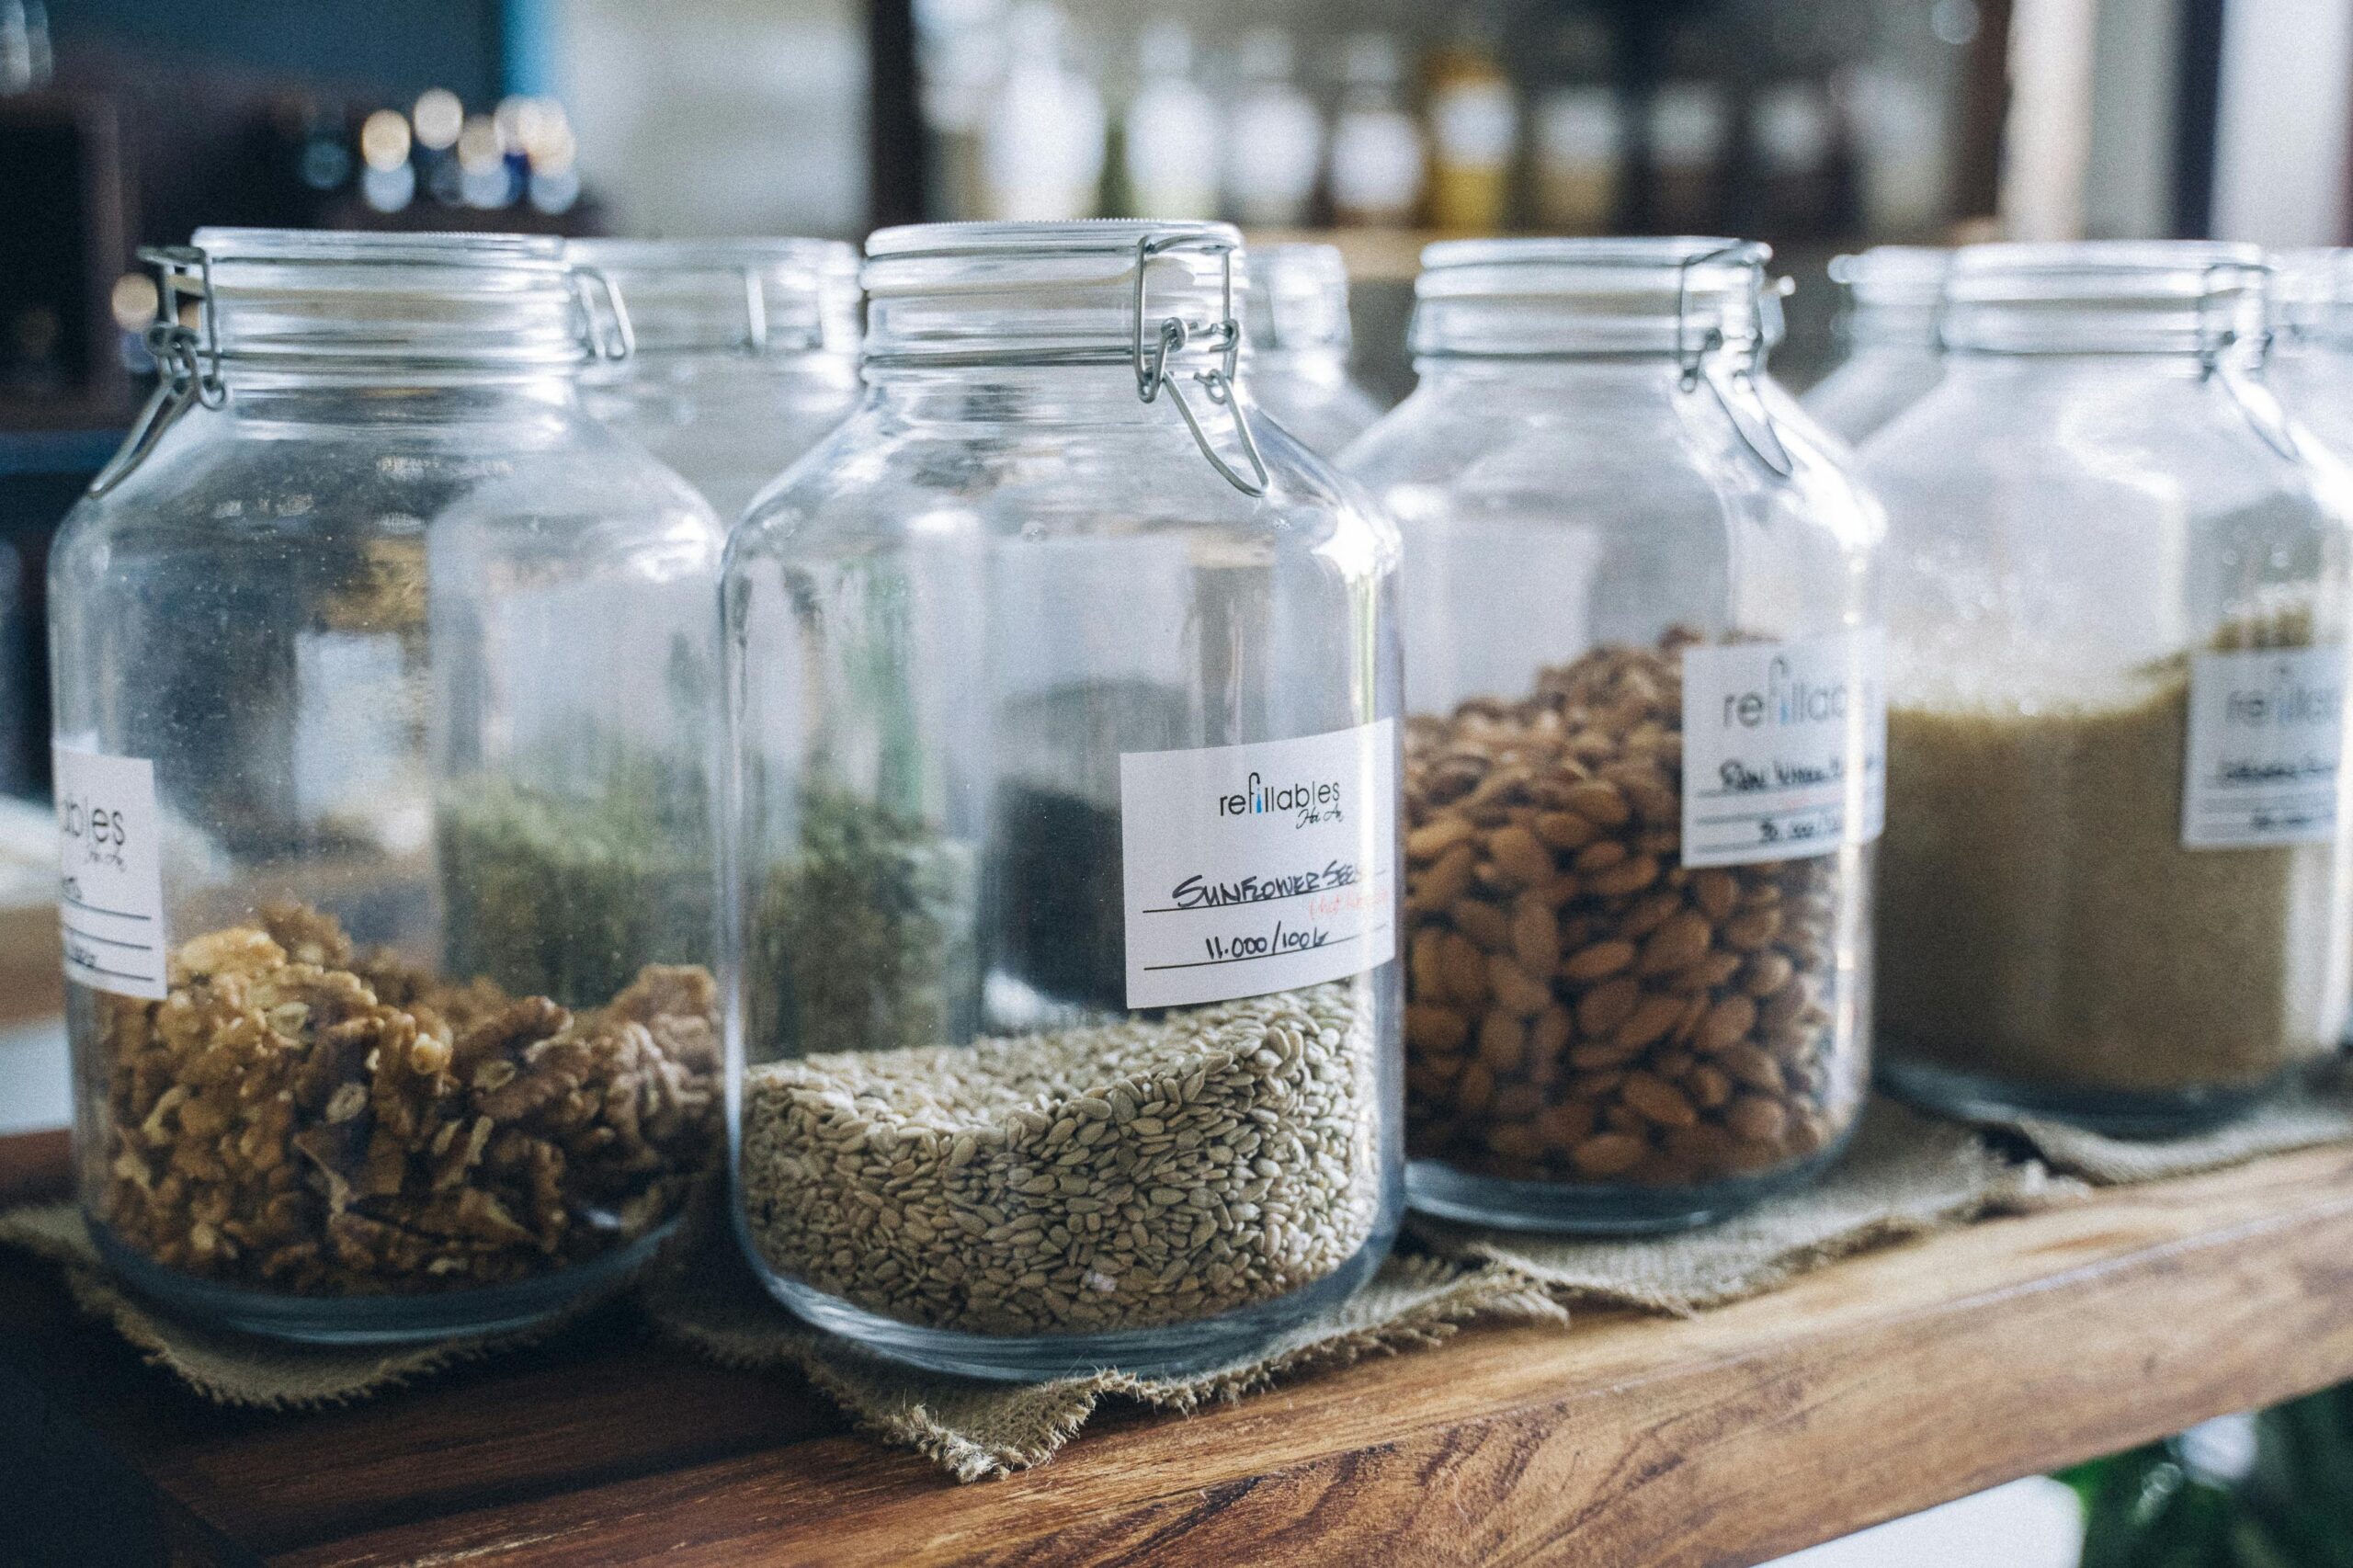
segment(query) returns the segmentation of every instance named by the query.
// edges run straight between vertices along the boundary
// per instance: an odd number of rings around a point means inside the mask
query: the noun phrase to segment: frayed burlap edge
[[[887,1443],[916,1449],[962,1482],[991,1478],[1042,1463],[1072,1439],[1108,1395],[1180,1414],[1241,1397],[1287,1377],[1439,1343],[1472,1322],[1529,1321],[1565,1324],[1566,1312],[1544,1290],[1500,1270],[1468,1270],[1437,1258],[1400,1256],[1390,1259],[1362,1290],[1247,1360],[1185,1378],[1142,1377],[1111,1368],[1086,1377],[1029,1384],[1003,1384],[927,1373],[864,1355],[784,1315],[741,1267],[676,1273],[650,1287],[645,1304],[660,1334],[724,1365],[757,1371],[798,1370],[843,1409],[859,1429]]]
[[[1410,1222],[1416,1237],[1441,1256],[1510,1271],[1552,1293],[1557,1300],[1632,1307],[1681,1315],[1762,1293],[1797,1276],[1857,1252],[1954,1229],[1993,1215],[2022,1213],[2082,1198],[2087,1189],[2080,1182],[2052,1175],[2040,1163],[2006,1161],[1972,1131],[1876,1097],[1870,1103],[1843,1157],[1815,1183],[1780,1194],[1712,1225],[1669,1234],[1616,1240],[1563,1237],[1465,1226],[1417,1217]]]
[[[2247,1115],[2207,1131],[2156,1140],[2134,1140],[2106,1136],[2061,1123],[2030,1118],[1984,1119],[1979,1125],[2004,1130],[2022,1139],[2052,1165],[2101,1186],[2131,1184],[2210,1172],[2263,1156],[2353,1139],[2353,1073],[2339,1062],[2325,1073],[2295,1083]]]
[[[451,1369],[554,1336],[631,1287],[631,1279],[555,1317],[510,1333],[445,1340],[424,1345],[337,1346],[293,1345],[188,1324],[165,1315],[118,1284],[102,1265],[76,1205],[57,1203],[0,1212],[0,1244],[19,1248],[56,1264],[70,1295],[82,1313],[109,1324],[151,1365],[167,1371],[199,1395],[222,1405],[283,1411],[322,1409],[356,1403]]]

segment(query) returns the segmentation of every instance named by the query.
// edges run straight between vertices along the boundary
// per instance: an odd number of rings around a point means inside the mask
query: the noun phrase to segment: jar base
[[[2018,1083],[1914,1062],[1882,1061],[1876,1069],[1877,1085],[1897,1097],[1931,1113],[1973,1121],[2006,1122],[2027,1118],[2062,1122],[2096,1134],[2124,1139],[2160,1139],[2208,1131],[2250,1112],[2276,1094],[2295,1076],[2295,1069],[2253,1084],[2200,1087],[2159,1094]]]
[[[1243,1362],[1263,1352],[1275,1339],[1356,1291],[1385,1260],[1395,1234],[1392,1224],[1375,1233],[1353,1257],[1327,1277],[1279,1300],[1193,1322],[1147,1329],[1077,1335],[998,1335],[927,1328],[868,1312],[843,1300],[756,1267],[770,1294],[804,1321],[879,1357],[930,1371],[998,1381],[1037,1381],[1086,1376],[1108,1369],[1140,1377],[1188,1377]]]
[[[1732,1178],[1699,1187],[1666,1187],[1517,1180],[1472,1175],[1434,1160],[1409,1160],[1406,1176],[1408,1208],[1435,1218],[1510,1231],[1605,1237],[1655,1235],[1701,1227],[1731,1218],[1778,1194],[1808,1184],[1841,1157],[1852,1126],[1805,1160],[1757,1175]]]
[[[100,1258],[120,1281],[175,1318],[266,1338],[317,1345],[401,1345],[514,1332],[549,1320],[591,1297],[619,1290],[651,1258],[676,1227],[676,1221],[625,1246],[537,1278],[481,1288],[408,1296],[297,1296],[199,1278],[160,1265],[113,1238],[103,1225],[92,1219],[87,1225]]]

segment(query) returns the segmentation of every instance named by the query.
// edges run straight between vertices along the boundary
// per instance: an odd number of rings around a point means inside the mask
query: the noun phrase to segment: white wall
[[[609,204],[617,231],[636,234],[699,235],[802,233],[849,237],[862,233],[866,217],[866,54],[863,6],[852,0],[563,0],[555,12],[557,89],[575,120],[583,176]]]
[[[2347,138],[2353,135],[2353,6],[2345,0],[2234,0],[2226,6],[2212,222],[2217,237],[2282,245],[2337,244],[2345,238]]]

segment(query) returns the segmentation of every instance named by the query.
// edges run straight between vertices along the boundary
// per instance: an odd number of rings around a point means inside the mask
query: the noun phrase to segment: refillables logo
[[[1290,812],[1303,822],[1314,821],[1341,805],[1343,790],[1339,779],[1301,779],[1269,783],[1255,769],[1241,790],[1217,797],[1217,813],[1221,818]]]
[[[1788,659],[1777,655],[1769,662],[1764,688],[1726,694],[1723,700],[1723,727],[1751,729],[1843,722],[1848,710],[1848,683],[1844,679],[1829,683],[1807,680],[1792,673]]]

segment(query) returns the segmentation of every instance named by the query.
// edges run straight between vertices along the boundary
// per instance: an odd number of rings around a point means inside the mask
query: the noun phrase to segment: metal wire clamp
[[[1136,249],[1131,354],[1140,401],[1149,405],[1165,389],[1205,458],[1223,479],[1246,496],[1263,497],[1271,483],[1268,472],[1234,392],[1242,331],[1235,306],[1232,244],[1193,235],[1145,236],[1139,239]],[[1183,248],[1216,255],[1222,267],[1221,318],[1206,324],[1200,335],[1221,351],[1218,366],[1191,373],[1210,403],[1227,411],[1251,472],[1247,477],[1222,457],[1178,381],[1168,374],[1169,357],[1188,347],[1196,334],[1179,316],[1165,317],[1149,329],[1147,270],[1152,258]]]
[[[138,258],[157,269],[157,319],[147,327],[143,339],[158,369],[158,384],[136,417],[123,445],[91,481],[87,494],[99,498],[112,490],[142,462],[171,426],[193,404],[217,409],[226,404],[226,388],[221,377],[217,326],[210,306],[211,279],[210,256],[201,248],[192,246],[141,247]],[[179,320],[183,299],[197,301],[199,325],[192,327]]]

